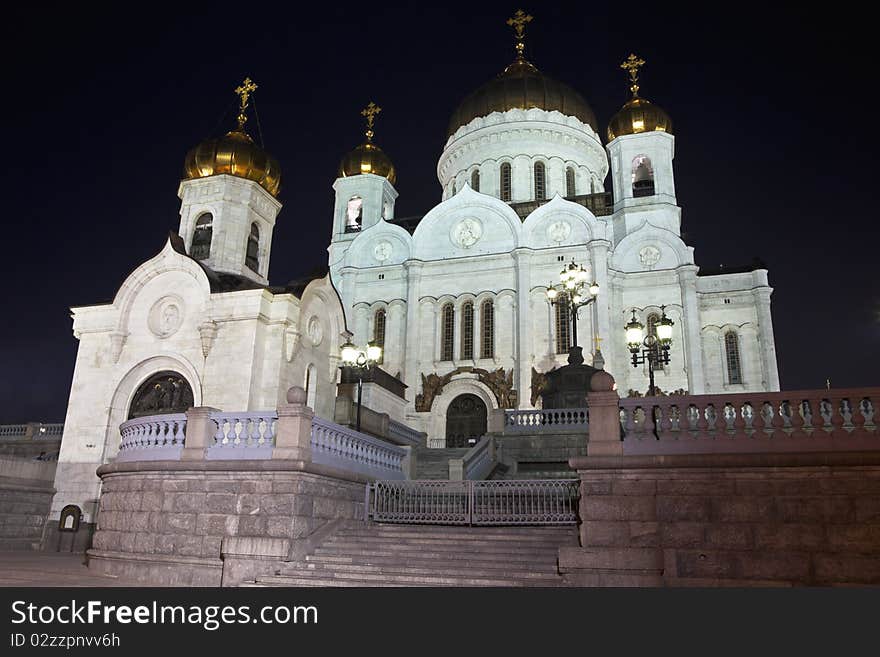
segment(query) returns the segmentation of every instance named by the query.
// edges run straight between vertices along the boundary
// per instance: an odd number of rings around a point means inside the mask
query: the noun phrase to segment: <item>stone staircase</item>
[[[470,448],[444,448],[440,449],[422,448],[418,448],[416,456],[416,475],[413,479],[426,480],[449,480],[449,467],[448,463],[450,459],[460,459],[468,452]]]
[[[575,546],[579,543],[575,526],[549,527],[487,527],[362,524],[358,523],[339,530],[303,560],[285,563],[275,575],[262,577],[243,586],[282,587],[332,586],[338,587],[477,586],[517,587],[524,586],[563,586],[563,581],[557,570],[558,549],[563,546]]]

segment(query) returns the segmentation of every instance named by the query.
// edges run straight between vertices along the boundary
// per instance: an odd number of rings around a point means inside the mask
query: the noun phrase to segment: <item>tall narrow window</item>
[[[481,358],[487,359],[494,358],[494,305],[492,300],[485,300],[481,306]]]
[[[211,246],[213,227],[213,217],[211,213],[204,213],[198,217],[196,222],[191,245],[191,255],[194,260],[203,260],[209,258]]]
[[[501,200],[509,202],[512,198],[511,185],[511,165],[508,163],[503,163],[500,168],[500,190]]]
[[[474,355],[474,307],[472,302],[466,302],[462,308],[461,359],[473,359]]]
[[[346,215],[346,221],[345,232],[354,232],[360,230],[362,222],[363,201],[360,196],[354,196],[347,202]]]
[[[317,370],[315,364],[309,364],[306,370],[304,388],[307,394],[307,405],[314,410],[316,401],[317,377]]]
[[[539,162],[534,165],[534,182],[535,200],[546,200],[546,186],[545,165],[541,162]]]
[[[571,167],[566,168],[566,196],[571,197],[576,196],[575,175],[575,170]]]
[[[729,384],[742,384],[742,372],[737,332],[730,331],[725,334],[724,338]]]
[[[258,273],[259,267],[259,250],[260,232],[256,223],[252,223],[251,226],[248,238],[245,263],[247,267],[253,271]]]
[[[654,194],[654,173],[650,159],[645,155],[640,155],[633,159],[632,166],[632,181],[633,197],[639,197],[650,196]]]
[[[571,321],[568,302],[565,294],[559,294],[555,307],[556,319],[556,354],[568,353],[570,348],[571,332]]]
[[[442,307],[441,326],[441,361],[449,361],[453,360],[454,333],[454,309],[452,304],[448,303]]]
[[[471,188],[475,191],[480,192],[480,172],[477,170],[473,170],[471,177]]]
[[[380,309],[376,311],[374,318],[374,344],[375,344],[383,348],[382,354],[384,358],[385,335],[386,331],[386,313],[385,309]],[[383,359],[381,357],[379,361],[381,363]]]

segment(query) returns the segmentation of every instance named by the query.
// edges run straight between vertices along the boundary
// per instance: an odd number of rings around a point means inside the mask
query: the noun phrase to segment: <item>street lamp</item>
[[[665,313],[665,306],[661,306],[662,315],[656,325],[656,335],[651,333],[645,336],[644,327],[637,319],[635,308],[632,312],[632,319],[625,326],[627,345],[631,353],[633,366],[637,367],[647,361],[649,369],[649,396],[655,396],[654,368],[670,363],[669,352],[672,341],[672,327],[674,323]]]
[[[356,423],[356,430],[360,433],[361,425],[361,412],[362,390],[363,375],[367,371],[376,363],[380,361],[382,357],[382,347],[374,342],[369,342],[366,349],[360,349],[349,341],[341,347],[341,357],[344,365],[356,370],[358,378]]]
[[[559,273],[560,284],[557,286],[551,283],[547,290],[547,297],[552,305],[564,303],[568,308],[572,323],[572,349],[578,345],[577,329],[577,315],[580,308],[594,302],[599,292],[599,283],[593,282],[588,284],[589,274],[583,267],[578,265],[573,260]]]

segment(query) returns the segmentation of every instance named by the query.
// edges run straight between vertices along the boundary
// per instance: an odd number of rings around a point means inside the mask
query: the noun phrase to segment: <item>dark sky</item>
[[[362,141],[361,108],[372,99],[384,108],[376,126],[376,139],[398,168],[397,216],[423,214],[440,200],[435,166],[445,140],[448,117],[462,98],[513,60],[512,37],[504,21],[518,5],[485,3],[387,4],[288,3],[163,8],[147,2],[92,9],[89,3],[69,3],[58,10],[35,2],[8,15],[2,28],[4,132],[4,320],[0,326],[0,422],[63,421],[77,349],[68,308],[111,300],[127,273],[160,250],[169,229],[178,228],[177,187],[187,149],[232,127],[235,86],[248,74],[259,84],[256,103],[265,145],[282,163],[282,210],[275,230],[270,279],[279,285],[326,261],[336,167],[341,155]],[[829,376],[834,387],[880,384],[880,295],[877,284],[878,224],[876,162],[877,111],[867,98],[875,91],[874,36],[856,11],[839,3],[820,12],[801,4],[788,9],[771,3],[702,3],[702,8],[652,3],[544,3],[522,6],[536,17],[529,28],[528,55],[540,70],[579,89],[597,113],[603,138],[608,119],[629,96],[620,63],[631,50],[645,58],[641,94],[665,108],[674,120],[676,189],[687,240],[701,266],[745,264],[759,255],[769,266],[782,389],[821,388]]]

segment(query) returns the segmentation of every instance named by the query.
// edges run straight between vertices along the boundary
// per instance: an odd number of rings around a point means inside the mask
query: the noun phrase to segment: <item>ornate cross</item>
[[[524,45],[525,26],[533,20],[533,16],[526,14],[519,8],[514,15],[506,21],[507,25],[513,27],[515,31],[517,58],[522,59],[524,55],[525,43]]]
[[[371,101],[366,108],[363,109],[361,113],[367,120],[367,129],[366,134],[368,141],[371,140],[374,134],[372,129],[374,124],[375,117],[382,111],[382,108],[376,105]]]
[[[235,93],[240,97],[240,104],[239,113],[237,118],[239,131],[243,131],[244,126],[247,121],[246,111],[250,95],[259,87],[248,77],[246,77],[241,85],[236,88]]]
[[[634,96],[637,96],[639,88],[638,81],[638,71],[646,62],[634,54],[630,54],[626,60],[619,66],[628,72],[630,77],[630,89]]]
[[[596,351],[599,352],[600,350],[600,343],[602,340],[597,333],[594,338],[594,339],[596,346]]]

